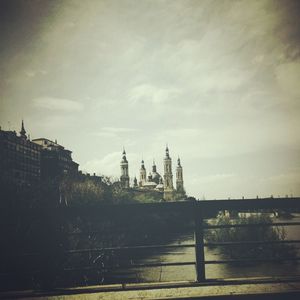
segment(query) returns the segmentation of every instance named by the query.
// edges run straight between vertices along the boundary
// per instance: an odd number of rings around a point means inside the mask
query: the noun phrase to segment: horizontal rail
[[[206,214],[213,212],[224,210],[233,210],[252,211],[264,209],[300,209],[300,197],[286,197],[284,198],[269,198],[235,199],[188,201],[169,202],[149,203],[119,204],[118,205],[104,204],[82,207],[69,207],[47,208],[47,214],[53,214],[57,216],[64,216],[65,218],[79,216],[86,216],[93,217],[106,216],[110,213],[115,217],[127,215],[132,215],[137,212],[149,214],[153,213],[178,212],[182,214],[188,213],[189,214],[194,212],[195,206]],[[28,217],[43,215],[44,209],[42,208],[33,208],[27,211],[29,212]],[[25,210],[16,208],[14,213],[22,215]],[[203,219],[207,216],[203,215]]]
[[[248,241],[230,242],[208,242],[204,243],[204,246],[225,246],[238,245],[242,245],[246,244],[250,245],[259,244],[283,244],[300,243],[300,240],[275,240],[273,241]]]
[[[60,271],[62,271],[66,272],[85,271],[90,271],[95,270],[99,271],[112,270],[118,268],[118,269],[139,268],[144,268],[157,267],[178,266],[191,265],[195,265],[195,262],[189,261],[185,262],[168,262],[170,263],[164,262],[153,263],[137,264],[126,264],[108,268],[104,266],[105,267],[97,266],[82,267],[74,268],[65,268]],[[30,271],[21,271],[20,274],[35,274],[42,273],[42,271],[40,270],[32,270]],[[11,272],[0,272],[0,276],[3,276],[8,275],[14,273],[13,271]]]
[[[93,252],[108,251],[116,251],[131,250],[150,249],[156,249],[179,248],[188,248],[195,247],[195,244],[183,244],[179,245],[158,245],[140,246],[136,246],[116,247],[101,248],[85,249],[80,249],[64,251],[64,253],[70,254],[75,253]]]
[[[241,259],[219,260],[205,260],[205,265],[214,264],[227,264],[238,263],[261,262],[269,262],[292,261],[300,261],[300,257],[293,258],[288,257],[284,258],[276,258],[254,259]],[[118,269],[139,268],[161,267],[176,266],[181,266],[194,265],[197,263],[194,261],[189,261],[185,262],[172,262],[168,263],[162,262],[155,263],[135,264],[126,264],[117,266]],[[65,268],[61,270],[67,272],[78,271],[91,271],[93,270],[102,271],[114,269],[117,267],[108,268],[104,267],[102,268],[98,266],[87,267],[71,268]],[[40,273],[40,270],[33,270],[29,272],[20,272],[26,274],[33,274]],[[13,272],[1,272],[0,275],[3,276],[11,274]]]
[[[195,262],[177,262],[167,263],[159,262],[161,263],[157,263],[141,264],[137,264],[127,265],[123,266],[126,268],[128,267],[133,268],[137,267],[141,268],[146,267],[155,267],[172,266],[176,266],[191,265],[195,265]],[[124,267],[122,266],[121,266],[122,268]]]
[[[190,248],[194,248],[196,244],[191,244],[167,245],[149,245],[137,246],[115,247],[96,248],[86,249],[76,249],[68,250],[61,252],[64,254],[71,254],[86,253],[106,251],[118,251],[152,249],[167,249]],[[242,245],[247,244],[251,245],[260,244],[290,244],[294,243],[296,244],[300,243],[300,240],[275,240],[273,241],[251,241],[229,242],[205,242],[203,246],[221,246]],[[32,253],[12,254],[7,257],[21,257],[36,256],[40,256],[44,254],[36,252]]]
[[[221,260],[205,260],[204,264],[223,264],[238,263],[257,262],[271,262],[290,261],[300,261],[300,257],[293,258],[287,257],[285,258],[273,258],[255,259],[239,259]]]
[[[258,227],[277,226],[296,226],[300,225],[300,222],[273,222],[271,223],[258,223],[240,224],[224,224],[212,225],[214,224],[203,225],[203,229],[207,230],[208,229],[232,228],[247,227]]]
[[[191,248],[195,247],[195,244],[179,244],[177,245],[150,245],[134,246],[114,247],[97,248],[85,249],[75,249],[62,251],[61,253],[66,254],[89,253],[93,252],[110,251],[136,250],[151,249],[165,249],[172,248],[170,249],[183,248]],[[34,252],[32,253],[12,254],[8,255],[8,257],[19,257],[36,256],[40,256],[44,254],[42,253]]]
[[[97,235],[104,234],[102,235],[111,234],[121,234],[131,232],[130,229],[133,230],[132,228],[124,228],[122,229],[115,229],[97,230],[93,231],[75,232],[68,232],[65,234],[69,236],[76,235],[74,236],[80,235],[84,235],[88,236],[93,235]],[[172,234],[177,235],[181,233],[185,235],[185,236],[189,236],[193,235],[193,232],[183,231],[182,232],[178,230],[166,230],[165,232],[169,234],[169,235]],[[134,229],[136,234],[140,234],[139,233],[143,234],[146,232],[142,231],[139,231],[135,229]],[[193,230],[193,227],[189,227],[191,228],[187,228],[191,231]]]
[[[258,198],[250,199],[233,199],[227,200],[229,199],[219,200],[207,200],[197,201],[197,206],[200,206],[202,210],[209,212],[210,211],[215,210],[219,211],[224,210],[242,210],[253,211],[263,209],[296,209],[300,208],[300,197],[294,197],[292,198],[264,198],[256,199]]]
[[[195,265],[195,262],[189,261],[187,262],[169,262],[171,263],[163,262],[154,263],[136,264],[130,264],[118,265],[117,267],[118,269],[137,268],[141,268],[148,267],[146,268],[155,267],[160,267],[175,266],[194,265]],[[99,266],[94,266],[96,267],[92,267],[72,268],[64,268],[63,271],[73,271],[92,270],[99,270]],[[105,267],[101,270],[105,270],[106,269]],[[108,268],[111,269],[115,269],[113,268]]]
[[[205,265],[212,264],[227,264],[237,263],[260,262],[269,262],[292,261],[300,261],[300,257],[295,258],[291,258],[276,258],[254,259],[242,259],[220,260],[205,260]],[[186,262],[172,262],[168,263],[160,262],[156,263],[136,264],[117,265],[118,269],[141,268],[161,267],[176,266],[180,266],[195,265],[197,262],[188,261]],[[115,269],[116,267],[108,268],[96,266],[90,267],[68,268],[61,269],[65,272],[86,271],[103,271]],[[30,270],[32,271],[19,272],[22,274],[37,274],[43,272],[39,270]],[[14,272],[0,272],[0,276],[6,276],[11,274]]]

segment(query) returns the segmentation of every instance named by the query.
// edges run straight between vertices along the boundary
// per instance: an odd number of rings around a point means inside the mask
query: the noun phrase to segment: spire
[[[157,172],[155,161],[153,158],[152,172],[155,173]]]
[[[140,178],[139,185],[142,186],[143,186],[143,184],[147,181],[147,177],[146,170],[144,163],[144,162],[143,158],[141,162],[140,174]]]
[[[180,168],[181,164],[179,156],[178,155],[177,163]]]
[[[21,137],[26,138],[27,136],[26,135],[26,131],[24,127],[24,121],[22,120],[21,128],[20,135]]]
[[[176,188],[177,192],[181,194],[181,196],[184,196],[185,194],[183,180],[183,170],[181,164],[180,158],[179,155],[177,160],[176,177]]]
[[[126,153],[124,147],[123,149],[122,158],[120,166],[121,166],[121,175],[120,179],[122,184],[124,188],[128,188],[130,187],[129,182],[130,182],[128,166],[128,162],[126,158]]]
[[[166,158],[169,158],[169,153],[168,144],[166,144],[166,151],[165,149],[166,153]]]
[[[172,165],[172,161],[170,156],[169,153],[169,149],[167,144],[166,146],[166,155],[164,159],[164,199],[167,200],[172,200],[173,198],[173,189],[174,191],[173,184]]]
[[[123,163],[127,163],[126,154],[124,147],[123,148],[122,157],[122,161]]]

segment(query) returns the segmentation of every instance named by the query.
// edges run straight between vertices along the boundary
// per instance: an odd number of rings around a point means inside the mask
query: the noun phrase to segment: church
[[[121,163],[121,173],[120,180],[123,187],[127,189],[130,188],[137,190],[145,191],[157,191],[163,193],[163,200],[170,201],[185,198],[185,192],[183,182],[183,171],[179,157],[177,161],[176,172],[176,188],[174,188],[173,183],[172,164],[172,160],[170,156],[168,146],[167,146],[165,151],[164,164],[164,173],[163,177],[157,172],[157,168],[154,160],[153,162],[152,171],[147,175],[146,168],[143,160],[142,159],[140,170],[139,182],[135,176],[132,187],[130,185],[129,166],[125,150],[123,152]]]

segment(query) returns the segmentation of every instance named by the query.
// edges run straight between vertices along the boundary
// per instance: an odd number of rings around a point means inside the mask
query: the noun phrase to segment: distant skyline
[[[22,119],[31,138],[45,137],[54,140],[73,151],[73,157],[83,171],[119,177],[123,145],[126,149],[131,179],[139,175],[140,161],[144,159],[148,174],[155,158],[159,173],[163,175],[163,159],[167,142],[173,162],[174,180],[176,161],[179,154],[183,166],[184,184],[188,194],[200,198],[212,199],[242,197],[300,195],[300,20],[300,2],[296,0],[188,1],[112,1],[78,1],[0,0],[0,32],[1,36],[0,55],[0,127],[19,131]]]

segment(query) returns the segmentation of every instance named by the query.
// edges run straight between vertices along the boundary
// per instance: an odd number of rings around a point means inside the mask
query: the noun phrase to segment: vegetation
[[[66,206],[90,206],[102,204],[139,203],[143,203],[158,202],[162,201],[163,193],[156,191],[144,191],[132,189],[124,189],[119,181],[113,178],[103,176],[101,180],[91,177],[93,176],[69,177],[68,176],[61,178],[57,178],[50,180],[45,180],[35,184],[34,186],[18,186],[11,182],[1,181],[0,187],[3,198],[0,205],[4,211],[25,208],[30,208]]]
[[[248,227],[234,227],[213,229],[206,231],[205,239],[209,242],[245,242],[249,241],[258,242],[277,241],[281,241],[285,239],[286,233],[283,227],[277,226],[250,226]],[[245,244],[221,246],[222,252],[226,255],[233,259],[241,259],[254,258],[258,259],[271,258],[277,258],[290,256],[292,257],[296,255],[294,247],[284,244],[259,244],[261,243],[249,244],[245,243]],[[242,224],[265,224],[272,223],[272,219],[269,215],[262,213],[256,213],[249,216],[242,215],[236,219],[232,219],[228,216],[220,213],[213,223],[209,224],[219,225]]]
[[[159,202],[162,198],[162,193],[151,191],[141,191],[132,189],[124,190],[119,181],[105,177],[100,180],[92,176],[73,177],[68,177],[45,181],[32,187],[28,186],[18,187],[8,182],[0,183],[1,190],[5,196],[1,202],[2,238],[7,242],[3,245],[0,266],[3,272],[13,272],[14,276],[2,281],[0,285],[0,289],[31,288],[50,288],[54,286],[62,286],[116,282],[112,277],[115,267],[130,263],[151,254],[147,252],[131,252],[107,251],[103,248],[137,245],[162,244],[177,238],[179,234],[188,231],[191,227],[183,214],[166,211],[149,211],[144,209],[138,210],[133,214],[129,211],[110,208],[110,213],[102,213],[99,204],[135,203],[140,202]],[[76,253],[66,256],[65,251],[91,248],[104,249],[98,252]],[[97,267],[96,271],[69,272],[67,277],[63,269]],[[35,255],[23,258],[23,253],[43,253],[43,259],[38,259]],[[32,270],[42,270],[42,272],[32,276],[24,275]]]
[[[93,180],[93,178],[74,178],[66,178],[61,181],[60,186],[60,190],[63,200],[67,206],[81,206],[101,204],[140,203],[145,203],[158,202],[162,201],[162,193],[157,191],[144,191],[133,189],[124,189],[121,184],[121,182],[105,176],[101,182]]]

